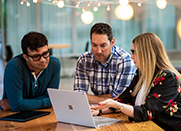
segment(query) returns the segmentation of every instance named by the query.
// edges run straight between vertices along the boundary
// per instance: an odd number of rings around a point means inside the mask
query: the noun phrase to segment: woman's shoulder
[[[166,69],[162,69],[164,70],[159,71],[158,76],[161,76],[159,75],[163,76],[164,74],[164,76],[169,75],[176,75],[174,72]]]
[[[167,82],[172,81],[177,81],[177,75],[173,72],[169,70],[161,70],[156,76],[153,81],[155,82],[158,81],[165,81],[166,79]]]

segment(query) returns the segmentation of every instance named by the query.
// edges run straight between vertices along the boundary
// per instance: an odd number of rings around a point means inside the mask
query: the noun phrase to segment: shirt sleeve
[[[83,58],[79,58],[76,65],[76,70],[74,78],[74,91],[84,92],[87,93],[89,88],[89,82],[88,77],[86,73],[86,71],[84,67],[85,62]]]
[[[168,110],[168,112],[166,112],[171,114],[165,114],[168,115],[173,115],[174,112],[171,111],[170,106],[174,105],[174,108],[178,108],[176,103],[175,100],[176,98],[179,94],[178,88],[177,77],[171,73],[165,73],[165,72],[153,82],[153,85],[149,94],[146,98],[145,100],[145,104],[144,104],[140,106],[134,106],[134,121],[138,122],[141,121],[151,120],[152,119],[161,113],[165,110]]]
[[[118,70],[114,86],[114,89],[111,94],[113,98],[114,97],[118,95],[121,94],[122,94],[124,90],[128,87],[129,87],[130,84],[134,75],[136,68],[133,62],[130,58],[131,57],[128,57],[124,59],[119,63],[119,70]]]

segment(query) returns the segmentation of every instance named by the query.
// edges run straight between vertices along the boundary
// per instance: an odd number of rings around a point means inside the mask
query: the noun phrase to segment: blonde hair
[[[133,92],[134,97],[135,96],[141,88],[143,83],[146,82],[146,90],[144,96],[146,97],[150,90],[152,81],[153,81],[153,77],[162,70],[169,70],[177,75],[178,79],[178,83],[180,86],[181,79],[180,81],[181,76],[179,72],[174,68],[170,61],[168,57],[165,49],[162,42],[157,35],[156,35],[152,33],[145,33],[135,37],[132,42],[134,46],[135,52],[136,58],[137,56],[137,60],[139,67],[139,80]]]

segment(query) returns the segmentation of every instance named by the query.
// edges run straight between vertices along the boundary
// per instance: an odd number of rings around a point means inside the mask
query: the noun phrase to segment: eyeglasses
[[[49,50],[45,52],[41,55],[37,55],[31,56],[27,54],[27,56],[31,57],[34,61],[38,61],[42,58],[40,57],[47,58],[50,56],[50,50]]]
[[[131,54],[134,55],[135,55],[135,50],[132,50],[131,48]]]

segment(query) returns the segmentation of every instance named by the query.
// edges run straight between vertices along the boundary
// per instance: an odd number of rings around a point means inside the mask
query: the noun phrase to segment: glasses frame
[[[35,61],[39,61],[41,58],[42,57],[45,59],[51,56],[50,55],[51,52],[49,48],[47,52],[46,50],[42,55],[33,56],[26,54],[27,56],[32,58],[34,62]],[[49,53],[49,55],[45,57],[44,55],[46,54]],[[34,58],[36,57],[40,57],[36,60]]]
[[[135,55],[135,50],[132,49],[130,50],[132,55]]]

